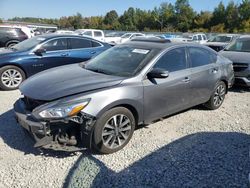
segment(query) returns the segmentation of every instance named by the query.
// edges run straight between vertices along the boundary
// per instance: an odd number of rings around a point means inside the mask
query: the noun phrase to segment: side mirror
[[[34,52],[36,55],[41,56],[44,54],[42,53],[46,53],[46,49],[42,48],[40,48],[35,51]]]
[[[167,78],[169,76],[169,72],[163,69],[158,68],[154,68],[156,69],[152,69],[150,72],[148,72],[147,76],[150,78]]]

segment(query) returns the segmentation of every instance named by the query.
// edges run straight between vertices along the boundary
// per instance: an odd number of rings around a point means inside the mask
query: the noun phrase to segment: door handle
[[[96,51],[92,51],[89,53],[94,54],[96,53]]]
[[[213,68],[212,71],[212,73],[217,73],[219,69],[217,68]]]
[[[61,56],[65,57],[70,55],[67,53],[63,53],[62,52]]]
[[[190,82],[190,78],[189,77],[185,77],[182,81],[182,82],[189,83]]]

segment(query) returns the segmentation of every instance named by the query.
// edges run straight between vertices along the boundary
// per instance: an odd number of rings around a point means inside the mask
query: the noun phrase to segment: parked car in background
[[[219,51],[223,49],[231,42],[237,37],[238,37],[238,35],[232,34],[221,34],[216,36],[215,36],[210,39],[205,43],[203,43],[207,46],[208,46],[218,52]]]
[[[6,27],[0,27],[0,47],[9,47],[13,46],[18,43],[24,40],[28,39],[28,37],[20,28]]]
[[[225,57],[233,61],[234,72],[235,76],[235,84],[242,85],[250,87],[250,35],[245,35],[247,36],[241,36],[228,45],[224,50],[220,51],[220,54]]]
[[[100,41],[103,41],[104,43],[105,36],[103,31],[102,30],[90,29],[79,29],[75,31],[77,34],[85,36],[88,36]]]
[[[13,107],[19,124],[33,135],[36,141],[35,147],[68,151],[73,151],[88,147],[92,147],[101,153],[113,153],[123,148],[130,140],[137,125],[142,124],[147,124],[166,116],[200,104],[205,104],[208,108],[213,110],[219,108],[222,104],[228,89],[232,84],[234,76],[231,61],[218,55],[215,51],[205,46],[188,43],[182,44],[169,42],[169,40],[141,38],[133,39],[125,44],[117,45],[92,59],[86,64],[65,66],[40,73],[28,79],[20,86],[20,90],[24,97],[19,99]]]
[[[120,41],[118,43],[120,44],[128,41],[134,38],[134,37],[145,36],[145,34],[139,33],[124,33],[126,34],[122,35]]]
[[[76,35],[49,34],[35,37],[26,40],[10,48],[0,48],[0,88],[4,90],[10,90],[17,89],[20,84],[27,78],[35,74],[44,70],[58,66],[81,62],[86,61],[90,59],[94,56],[102,52],[111,46],[107,44],[88,37],[84,37]]]
[[[112,32],[107,34],[106,33],[104,41],[112,45],[115,45],[120,42],[122,34],[123,36],[124,34],[124,32]]]
[[[205,34],[201,33],[191,34],[189,33],[185,33],[181,36],[183,37],[177,37],[177,39],[172,39],[176,41],[177,40],[182,40],[184,42],[195,42],[201,44],[203,44],[207,42],[207,38]]]
[[[73,31],[67,30],[57,30],[53,33],[60,34],[77,34]]]
[[[27,36],[29,38],[33,37],[34,35],[34,34],[33,30],[28,27],[24,26],[16,25],[0,25],[0,27],[11,28],[18,28],[22,30]]]

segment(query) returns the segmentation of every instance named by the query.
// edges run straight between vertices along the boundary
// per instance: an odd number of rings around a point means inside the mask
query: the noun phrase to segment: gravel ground
[[[133,137],[129,144],[122,150],[114,154],[108,155],[94,155],[87,152],[83,153],[79,152],[70,155],[58,152],[44,152],[36,150],[32,146],[33,142],[23,133],[21,129],[15,122],[13,115],[12,106],[14,102],[20,95],[19,91],[5,92],[0,90],[0,188],[17,187],[109,187],[230,187],[248,187],[248,174],[250,170],[249,148],[250,144],[250,90],[241,88],[237,88],[229,92],[222,107],[215,111],[210,111],[200,106],[164,119],[148,126],[141,127],[135,132]]]

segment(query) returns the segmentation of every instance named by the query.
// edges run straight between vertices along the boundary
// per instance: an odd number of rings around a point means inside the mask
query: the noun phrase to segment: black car
[[[28,79],[20,86],[20,90],[24,96],[15,103],[14,108],[18,122],[33,135],[36,141],[35,147],[40,147],[70,151],[82,146],[95,147],[100,153],[111,153],[122,149],[130,140],[137,125],[149,123],[166,116],[200,104],[205,104],[208,108],[213,110],[219,108],[222,104],[228,89],[232,84],[234,76],[231,61],[218,55],[215,51],[207,47],[196,44],[182,43],[171,43],[167,40],[148,38],[144,39],[135,39],[127,43],[113,47],[92,59],[86,64],[64,66],[45,71]]]
[[[220,52],[221,55],[233,61],[234,72],[235,76],[235,84],[238,85],[246,86],[250,87],[250,35],[245,35],[247,36],[242,36],[233,41],[232,43],[227,46],[224,50]]]
[[[18,43],[26,39],[28,39],[28,37],[20,28],[6,27],[0,27],[0,47],[9,47],[13,46]]]

